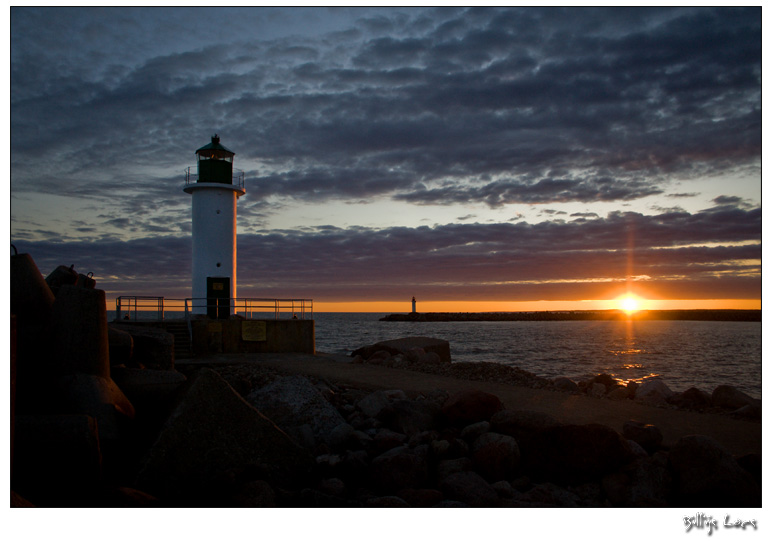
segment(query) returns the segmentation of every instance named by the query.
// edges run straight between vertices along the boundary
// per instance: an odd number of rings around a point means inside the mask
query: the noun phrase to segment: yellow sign
[[[211,333],[216,332],[221,332],[222,330],[222,326],[220,322],[209,322],[207,326],[207,330]]]
[[[258,342],[267,340],[266,335],[266,321],[246,321],[248,320],[242,322],[242,339],[245,341],[254,341]]]
[[[224,288],[224,284],[219,282],[216,282],[212,284],[212,289],[218,291],[222,291]]]

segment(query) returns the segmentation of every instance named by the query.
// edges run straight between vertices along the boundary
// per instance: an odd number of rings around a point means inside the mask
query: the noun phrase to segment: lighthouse
[[[234,153],[222,145],[218,136],[214,134],[210,143],[196,150],[197,162],[195,175],[188,167],[184,191],[192,195],[192,283],[193,313],[206,314],[211,318],[227,319],[232,312],[231,299],[236,298],[236,269],[237,265],[236,236],[237,199],[245,194],[243,171],[233,169]]]

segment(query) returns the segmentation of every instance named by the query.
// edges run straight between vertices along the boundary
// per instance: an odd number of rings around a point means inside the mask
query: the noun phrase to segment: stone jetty
[[[104,294],[89,281],[58,283],[56,292],[45,282],[30,257],[12,262],[12,406],[12,506],[89,507],[478,507],[755,507],[761,505],[761,456],[756,453],[734,456],[708,435],[688,434],[666,444],[658,426],[632,418],[616,429],[601,423],[568,423],[543,412],[508,408],[499,396],[483,389],[412,391],[391,387],[387,377],[378,388],[311,375],[285,373],[255,356],[198,359],[176,364],[166,335],[133,334],[131,326],[110,329],[104,315]],[[391,373],[442,373],[483,382],[490,377],[555,393],[556,401],[570,393],[597,397],[614,407],[614,400],[640,401],[661,408],[709,408],[750,419],[759,403],[732,388],[721,388],[708,395],[693,389],[678,394],[660,383],[624,389],[608,376],[599,375],[588,381],[544,380],[522,371],[451,362],[447,343],[434,338],[412,338],[365,346],[344,365],[357,369],[372,365]]]

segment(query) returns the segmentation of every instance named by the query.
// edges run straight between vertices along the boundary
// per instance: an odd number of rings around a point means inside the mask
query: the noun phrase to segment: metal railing
[[[115,320],[134,321],[164,321],[167,313],[173,312],[189,320],[191,315],[199,313],[206,314],[208,308],[217,308],[216,304],[205,298],[167,299],[163,297],[141,296],[118,296],[116,300]],[[228,299],[229,314],[235,314],[250,319],[271,316],[275,319],[280,319],[284,317],[296,319],[313,319],[313,299],[237,298]]]
[[[229,298],[229,304],[230,312],[248,319],[258,318],[269,314],[273,314],[274,319],[281,319],[283,315],[293,319],[313,319],[313,299],[284,299],[262,298]],[[187,298],[185,302],[185,315],[198,312],[205,313],[208,308],[216,309],[217,305],[213,303],[212,299],[202,298]]]
[[[196,170],[196,166],[191,166],[185,169],[185,186],[197,183],[199,175]],[[244,189],[245,183],[244,181],[245,177],[244,171],[237,169],[233,169],[232,176],[232,181],[231,185],[236,186],[239,188]]]

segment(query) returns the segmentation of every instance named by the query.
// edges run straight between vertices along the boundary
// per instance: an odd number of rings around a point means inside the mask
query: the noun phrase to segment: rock
[[[605,493],[611,504],[615,506],[638,507],[664,507],[668,505],[671,492],[671,476],[667,468],[656,460],[644,456],[623,467],[617,472],[603,476],[602,485]]]
[[[491,484],[491,487],[494,488],[500,498],[505,499],[512,499],[516,496],[516,492],[510,483],[506,481],[502,480]]]
[[[618,386],[608,392],[606,396],[611,400],[623,400],[630,399],[634,393],[628,387]]]
[[[14,453],[11,478],[13,489],[38,507],[91,507],[98,504],[96,496],[103,480],[102,457],[99,441],[97,423],[94,418],[86,415],[17,415],[15,420]]]
[[[313,465],[312,457],[296,444],[271,421],[244,400],[214,370],[202,369],[190,378],[182,390],[158,437],[142,460],[137,477],[137,487],[161,498],[165,505],[188,507],[227,506],[230,502],[214,489],[225,472],[241,469],[250,464],[260,464],[265,473],[265,480],[273,486],[294,486],[308,475]]]
[[[10,296],[11,312],[17,316],[19,326],[48,324],[55,299],[54,294],[43,278],[36,264],[29,254],[16,254],[11,256],[10,264],[11,278]]]
[[[761,420],[762,416],[762,408],[761,404],[749,404],[738,409],[732,412],[733,415],[745,418],[751,420]]]
[[[589,390],[590,396],[597,398],[603,398],[606,394],[607,390],[607,386],[597,382],[593,382]]]
[[[439,481],[452,474],[461,472],[470,471],[473,467],[473,463],[471,459],[466,457],[459,457],[461,458],[444,460],[439,461],[436,468],[436,476]]]
[[[53,341],[55,348],[58,374],[73,374],[78,373],[89,374],[110,378],[109,350],[105,296],[105,292],[101,290],[80,288],[64,284],[60,289],[52,308]]]
[[[389,428],[405,434],[409,436],[428,430],[433,427],[436,418],[439,412],[439,408],[431,402],[406,400],[397,400],[390,403],[379,412],[377,419]]]
[[[710,437],[699,435],[684,436],[672,446],[669,452],[669,460],[673,474],[677,497],[676,505],[723,507],[759,507],[761,503],[761,490],[751,475],[740,466],[735,458]]]
[[[705,409],[711,407],[711,395],[694,387],[692,387],[685,391],[674,395],[669,399],[669,403],[673,404],[680,408],[700,411]]]
[[[515,498],[519,505],[530,507],[559,507],[563,508],[578,507],[579,497],[575,494],[552,483],[542,483]]]
[[[130,334],[134,343],[133,362],[148,368],[166,370],[172,370],[174,366],[174,335],[162,329],[150,326],[132,324],[110,323],[110,327]]]
[[[414,489],[409,488],[398,492],[397,496],[407,502],[410,507],[419,508],[426,508],[435,506],[443,500],[443,494],[440,490],[426,488]]]
[[[371,355],[367,357],[365,362],[370,364],[374,364],[378,365],[385,364],[390,360],[391,360],[392,354],[384,350],[378,350]]]
[[[55,375],[52,370],[58,367],[51,337],[51,321],[54,295],[44,280],[38,268],[29,254],[11,255],[11,276],[10,299],[12,322],[15,326],[11,343],[15,347],[16,373],[15,384],[12,388],[14,393],[14,404],[18,411],[24,413],[43,413],[50,410],[50,404],[40,398],[49,394]]]
[[[550,428],[561,426],[561,423],[551,416],[545,413],[526,410],[502,410],[491,417],[491,430],[503,434],[509,435],[515,438],[517,442],[526,441],[535,434]]]
[[[127,332],[120,330],[108,325],[109,362],[111,366],[122,365],[127,365],[132,361],[134,345],[132,336]]]
[[[428,466],[426,458],[421,452],[417,452],[404,445],[390,450],[373,459],[370,470],[371,478],[377,487],[387,493],[393,493],[406,488],[420,488],[428,479]]]
[[[460,436],[463,439],[467,441],[473,441],[483,434],[489,431],[491,426],[488,421],[483,421],[469,425],[468,425],[462,429]]]
[[[360,348],[352,352],[351,357],[359,355],[368,360],[373,354],[382,349],[392,355],[402,354],[409,358],[413,349],[420,348],[426,353],[434,353],[438,355],[442,362],[451,362],[450,347],[448,341],[432,338],[415,336],[380,342],[373,345]]]
[[[465,390],[456,393],[448,398],[442,409],[443,413],[451,424],[458,425],[466,425],[482,421],[489,421],[493,415],[504,408],[503,404],[497,396],[478,390]]]
[[[319,391],[305,376],[285,376],[276,379],[267,385],[254,390],[245,397],[246,401],[270,419],[286,432],[295,433],[297,428],[307,425],[311,428],[315,442],[329,444],[331,432],[346,421],[330,403],[324,399]]]
[[[738,464],[746,471],[750,473],[757,483],[758,485],[762,486],[762,458],[760,454],[756,453],[750,453],[739,457],[737,459]]]
[[[327,439],[329,445],[335,449],[344,448],[351,442],[355,440],[355,429],[349,424],[344,422],[335,427],[330,433]]]
[[[103,446],[109,442],[115,442],[121,438],[126,421],[135,417],[135,409],[133,405],[111,378],[89,374],[72,374],[63,376],[58,380],[59,394],[61,399],[60,408],[61,413],[76,414],[83,414],[96,418],[98,425],[98,432],[100,441]]]
[[[598,424],[564,425],[546,429],[535,435],[528,447],[528,453],[521,447],[523,470],[538,478],[560,483],[577,484],[590,481],[612,472],[632,460],[634,456],[626,440],[618,433],[609,427]]]
[[[115,487],[104,495],[100,505],[105,507],[116,508],[151,508],[160,507],[160,501],[154,496],[139,490],[128,487]]]
[[[44,279],[53,293],[57,295],[61,286],[68,285],[74,286],[78,279],[78,273],[74,270],[74,266],[68,267],[61,264]]]
[[[597,383],[602,384],[605,388],[609,389],[610,388],[618,385],[619,381],[611,375],[603,373],[604,374],[599,374],[593,377],[591,380],[592,383]]]
[[[388,405],[392,399],[403,400],[407,400],[408,399],[403,391],[386,391],[380,390],[369,394],[357,402],[356,406],[364,413],[370,417],[377,417],[381,410]]]
[[[652,453],[659,447],[662,442],[663,438],[661,431],[655,426],[650,424],[646,424],[635,420],[629,420],[624,424],[622,432],[623,436],[627,439],[633,440],[648,452]]]
[[[448,475],[440,481],[439,487],[448,499],[459,501],[464,503],[473,507],[493,507],[498,503],[499,497],[495,489],[490,486],[480,475],[472,471],[463,471]]]
[[[181,373],[175,370],[154,370],[120,367],[113,367],[112,372],[114,381],[137,409],[154,414],[165,411],[174,399],[177,392],[185,382],[187,378]]]
[[[382,496],[380,497],[369,498],[365,503],[366,507],[379,508],[405,508],[410,507],[406,501],[396,496]]]
[[[635,457],[648,457],[649,453],[638,443],[633,440],[628,439],[627,441],[630,447],[631,451]]]
[[[487,432],[478,437],[471,446],[471,457],[478,472],[487,480],[491,482],[510,479],[515,473],[520,460],[520,452],[515,439],[510,436],[491,432]]]
[[[572,393],[579,392],[579,388],[577,384],[572,380],[568,378],[564,377],[558,377],[553,380],[553,386],[557,389],[564,392],[568,392]]]
[[[330,478],[328,479],[324,479],[320,482],[318,487],[320,491],[326,494],[333,496],[340,497],[344,497],[346,493],[346,485],[341,479],[337,478]]]
[[[276,506],[276,495],[269,483],[263,480],[255,480],[245,483],[237,493],[231,498],[235,506],[245,508],[268,508]]]
[[[373,437],[373,448],[376,453],[380,454],[396,447],[403,445],[407,439],[407,435],[384,428],[381,428]]]
[[[711,396],[711,401],[714,406],[726,409],[738,409],[748,405],[754,405],[762,402],[755,399],[732,386],[726,385],[719,385],[713,392]]]
[[[635,399],[646,404],[653,405],[665,405],[670,397],[675,394],[661,379],[651,379],[639,385],[635,392]]]

